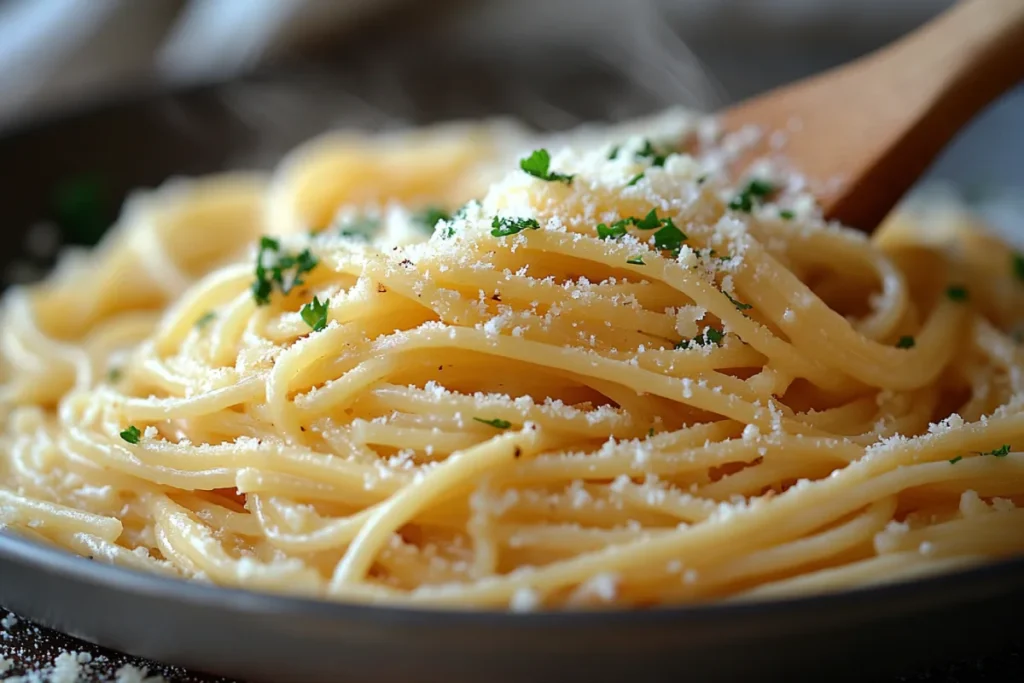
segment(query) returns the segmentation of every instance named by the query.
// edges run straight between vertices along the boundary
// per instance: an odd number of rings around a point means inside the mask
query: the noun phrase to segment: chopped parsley
[[[708,174],[703,174],[696,179],[696,183],[699,185],[703,185],[708,179],[709,178]]]
[[[53,190],[52,201],[53,214],[67,242],[89,246],[95,245],[106,231],[113,217],[111,213],[112,205],[108,183],[97,175],[83,175],[62,180]]]
[[[950,465],[951,464],[955,464],[963,459],[963,456],[957,456],[949,460]]]
[[[638,255],[627,259],[626,263],[632,265],[646,265],[644,261],[642,255]]]
[[[636,185],[640,180],[644,178],[645,174],[646,173],[642,172],[637,174],[628,182],[626,186],[629,187]]]
[[[612,226],[614,228],[622,228],[623,230],[631,224],[641,230],[650,230],[660,228],[663,222],[662,219],[658,218],[656,209],[652,209],[644,218],[638,218],[634,216],[625,218],[615,222]]]
[[[603,240],[612,239],[617,239],[627,234],[626,221],[619,221],[609,226],[603,223],[599,224],[596,229],[598,237]]]
[[[675,349],[688,349],[692,346],[704,346],[715,345],[720,346],[725,336],[723,332],[717,329],[709,327],[703,332],[692,339],[683,339],[675,344]]]
[[[654,244],[657,249],[671,251],[674,255],[678,255],[683,242],[688,238],[679,228],[675,226],[671,218],[666,218],[661,220],[662,226],[658,231],[654,233]]]
[[[359,216],[346,221],[339,226],[338,231],[339,236],[344,237],[349,237],[365,241],[369,240],[371,235],[379,229],[381,221],[378,218],[366,216]]]
[[[542,148],[534,151],[527,157],[520,160],[520,168],[525,172],[530,175],[543,180],[551,182],[563,182],[570,185],[574,176],[552,172],[549,169],[551,158],[547,149]]]
[[[787,220],[793,220],[795,217],[795,212],[788,209],[784,209],[779,211],[780,218]]]
[[[737,300],[727,292],[726,293],[723,289],[723,293],[735,307],[737,310],[742,311],[748,310],[752,308],[751,304],[744,303]]]
[[[915,340],[913,336],[905,335],[900,337],[896,345],[897,348],[902,349],[909,349],[915,347]]]
[[[732,259],[732,255],[719,255],[715,249],[711,248],[704,253],[709,258],[717,259],[723,262],[727,262]]]
[[[528,218],[500,218],[495,216],[492,221],[492,236],[501,237],[514,235],[526,229],[536,230],[541,228],[536,219]]]
[[[750,213],[754,207],[767,197],[774,193],[776,189],[774,185],[766,181],[757,179],[752,179],[740,193],[731,200],[728,206],[732,210]]]
[[[287,294],[295,287],[303,284],[302,275],[314,269],[319,262],[307,249],[296,255],[281,252],[278,240],[268,237],[263,237],[260,242],[255,271],[255,280],[251,288],[256,303],[261,306],[269,303],[275,282],[282,293]]]
[[[1007,444],[1003,444],[1000,448],[985,452],[977,453],[983,456],[1006,457],[1010,452],[1011,445]]]
[[[946,294],[949,299],[956,302],[965,302],[968,298],[968,291],[965,287],[957,285],[947,287]]]
[[[636,152],[636,158],[647,158],[651,159],[651,167],[659,167],[663,166],[669,154],[663,154],[656,150],[650,141],[650,140],[645,139],[642,148]]]
[[[1018,280],[1024,281],[1024,255],[1015,252],[1012,256],[1012,265],[1014,274]]]
[[[611,148],[607,157],[608,160],[612,160],[616,159],[622,146],[616,145]]]
[[[427,232],[432,232],[439,221],[451,221],[453,217],[441,208],[434,206],[429,206],[412,216],[414,222],[415,222]]]
[[[643,219],[637,220],[636,218],[626,219],[631,221],[633,225],[642,230],[650,230],[658,228],[662,224],[662,220],[658,218],[656,209],[652,209]],[[670,221],[670,219],[665,219],[666,221]]]
[[[324,330],[327,324],[328,310],[331,299],[326,299],[321,303],[315,295],[313,301],[304,305],[300,310],[300,314],[303,320],[314,332]]]
[[[488,425],[497,429],[507,429],[511,427],[511,422],[498,418],[489,420],[478,417],[474,417],[473,419],[478,422]]]
[[[208,311],[198,318],[194,324],[195,328],[202,329],[216,318],[216,314],[212,311]]]
[[[648,432],[648,438],[655,436],[655,431],[653,427],[651,427]]]
[[[108,382],[112,383],[116,383],[120,381],[123,376],[123,371],[119,368],[113,367],[108,370],[107,374],[107,378]]]
[[[142,435],[139,429],[133,425],[120,432],[120,437],[125,441],[131,444],[138,444]]]

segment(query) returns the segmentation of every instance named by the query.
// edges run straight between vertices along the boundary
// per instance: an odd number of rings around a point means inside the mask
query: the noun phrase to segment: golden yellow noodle
[[[915,577],[1024,552],[1024,357],[1013,328],[1024,305],[1024,262],[960,212],[929,220],[899,213],[872,238],[824,222],[798,176],[769,161],[739,180],[726,171],[741,147],[698,116],[674,112],[632,125],[535,140],[504,124],[453,127],[385,138],[328,135],[295,152],[272,177],[238,174],[175,183],[131,198],[114,230],[93,253],[68,255],[48,281],[7,292],[3,305],[0,464],[0,526],[98,561],[224,584],[337,599],[455,607],[555,608],[761,598],[830,590]]]

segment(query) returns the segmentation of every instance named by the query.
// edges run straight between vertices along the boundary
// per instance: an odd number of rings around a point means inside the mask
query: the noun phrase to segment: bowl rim
[[[976,566],[924,577],[835,591],[774,599],[662,605],[644,609],[614,607],[518,612],[507,609],[446,607],[367,603],[264,592],[170,577],[88,559],[59,548],[49,547],[0,528],[0,563],[18,563],[59,577],[127,594],[249,614],[299,614],[329,620],[370,620],[413,625],[426,622],[433,626],[458,627],[483,626],[497,620],[509,628],[594,625],[611,626],[652,625],[668,622],[737,622],[752,617],[784,617],[811,611],[824,615],[848,613],[853,607],[872,604],[916,603],[922,599],[936,608],[952,602],[962,602],[1024,590],[1024,556],[1007,558]]]

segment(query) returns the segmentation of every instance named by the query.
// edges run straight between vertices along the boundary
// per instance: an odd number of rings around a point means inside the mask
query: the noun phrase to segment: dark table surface
[[[158,664],[122,654],[86,643],[15,617],[0,607],[0,660],[8,660],[14,664],[6,672],[0,673],[0,680],[35,673],[43,674],[38,678],[28,680],[49,680],[47,673],[61,654],[67,652],[88,654],[80,658],[80,682],[117,681],[117,673],[122,667],[129,665],[145,671],[144,683],[159,683],[160,677],[168,683],[238,683],[227,679],[187,671],[178,667]],[[1019,643],[1005,651],[983,659],[959,662],[904,676],[868,683],[1015,683],[1024,681],[1024,643]]]

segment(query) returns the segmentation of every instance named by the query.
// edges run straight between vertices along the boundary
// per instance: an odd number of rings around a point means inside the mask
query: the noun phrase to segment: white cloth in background
[[[0,0],[0,125],[27,118],[67,101],[93,99],[140,82],[156,79],[175,81],[222,77],[236,73],[305,41],[342,31],[359,19],[394,5],[394,0]]]

